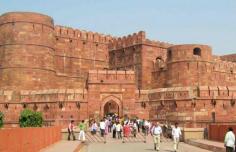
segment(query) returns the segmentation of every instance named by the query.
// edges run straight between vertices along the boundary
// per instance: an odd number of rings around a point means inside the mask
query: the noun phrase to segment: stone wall
[[[178,121],[188,126],[204,125],[212,121],[221,122],[236,121],[234,106],[235,102],[236,70],[235,55],[216,56],[212,54],[211,46],[194,44],[175,45],[163,42],[146,39],[146,33],[142,31],[123,37],[114,37],[93,32],[70,28],[54,24],[53,19],[49,16],[37,13],[21,12],[13,12],[0,15],[0,110],[4,112],[7,122],[17,123],[19,114],[24,108],[28,108],[43,112],[45,120],[64,125],[72,119],[78,121],[83,119],[103,117],[111,105],[116,109],[120,116],[126,115],[154,120],[174,122]]]

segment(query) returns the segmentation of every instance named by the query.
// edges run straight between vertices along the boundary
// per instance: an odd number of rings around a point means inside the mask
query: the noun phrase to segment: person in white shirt
[[[234,152],[235,144],[235,136],[233,132],[233,128],[231,127],[230,127],[229,126],[228,131],[225,136],[224,143],[225,148],[226,146],[226,152]]]
[[[121,135],[122,129],[122,124],[121,126],[120,122],[117,122],[116,126],[116,130],[118,138],[119,139],[123,138],[122,137]]]
[[[153,129],[152,127],[151,133],[153,137],[154,143],[154,149],[158,151],[160,150],[160,143],[162,131],[162,129],[159,125],[159,123],[158,121],[155,125],[154,123]]]
[[[97,125],[96,121],[94,121],[91,127],[91,131],[92,135],[95,135],[97,131],[98,126]]]
[[[100,125],[101,136],[104,137],[106,125],[104,120],[103,118],[100,122],[99,127]]]
[[[174,143],[174,151],[176,152],[177,151],[180,139],[181,134],[182,136],[181,130],[178,126],[178,123],[175,123],[175,127],[172,128],[172,135]]]

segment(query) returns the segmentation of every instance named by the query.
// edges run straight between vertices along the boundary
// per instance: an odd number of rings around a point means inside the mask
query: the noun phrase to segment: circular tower
[[[177,87],[192,86],[207,85],[211,83],[211,71],[213,67],[212,60],[212,48],[206,45],[188,44],[184,44],[186,45],[176,45],[169,48],[168,47],[167,54],[167,65],[168,69],[167,76],[167,85],[170,87]]]
[[[55,74],[54,65],[54,44],[55,40],[54,33],[54,25],[52,17],[37,13],[25,12],[10,12],[0,16],[0,89],[11,89],[16,90],[27,89],[43,89],[50,88],[53,84]]]

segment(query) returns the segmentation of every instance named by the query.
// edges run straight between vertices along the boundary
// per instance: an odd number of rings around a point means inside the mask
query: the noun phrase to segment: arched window
[[[193,55],[196,55],[201,56],[201,49],[199,48],[194,48],[193,51]]]

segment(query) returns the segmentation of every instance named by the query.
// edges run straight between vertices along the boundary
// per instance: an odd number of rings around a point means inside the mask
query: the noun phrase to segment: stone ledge
[[[184,142],[190,145],[198,147],[204,149],[216,152],[225,152],[225,149],[223,143],[217,142],[206,140],[198,140],[191,139],[187,140]]]

